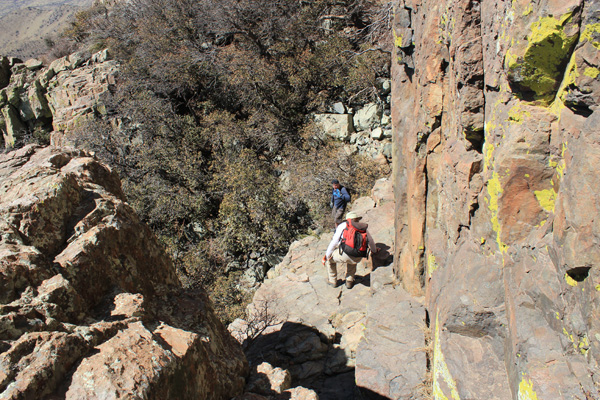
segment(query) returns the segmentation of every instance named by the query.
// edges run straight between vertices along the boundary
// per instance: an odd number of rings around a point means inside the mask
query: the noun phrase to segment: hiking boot
[[[338,286],[338,282],[336,281],[333,282],[328,280],[328,285],[329,285],[334,288],[336,288]]]
[[[347,289],[352,289],[352,288],[354,285],[354,281],[349,281],[348,279],[345,283]]]

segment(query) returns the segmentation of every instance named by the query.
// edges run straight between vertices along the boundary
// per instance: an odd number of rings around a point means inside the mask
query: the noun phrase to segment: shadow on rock
[[[389,251],[391,251],[391,247],[384,243],[377,243],[376,245],[380,250],[375,254],[371,254],[370,259],[371,269],[372,271],[380,267],[391,265],[393,261],[393,254]]]
[[[339,341],[339,335],[329,336],[312,327],[299,323],[287,321],[270,332],[259,336],[253,340],[245,342],[246,354],[251,366],[255,369],[265,361],[274,367],[290,371],[292,387],[299,386],[314,390],[318,395],[320,400],[373,399],[386,399],[366,389],[360,389],[356,386],[353,362],[349,362],[350,358],[340,346]],[[282,393],[274,398],[283,399],[286,394]]]

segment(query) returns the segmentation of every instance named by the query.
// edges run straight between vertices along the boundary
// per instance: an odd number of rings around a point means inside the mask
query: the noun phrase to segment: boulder
[[[246,386],[246,390],[250,392],[267,395],[275,393],[280,394],[291,387],[291,376],[288,371],[280,368],[275,368],[265,361],[259,365],[253,368]]]
[[[315,122],[319,130],[328,136],[341,141],[348,141],[353,131],[352,118],[351,114],[316,114],[314,117]]]
[[[43,64],[42,61],[35,59],[30,59],[25,62],[25,65],[29,70],[34,71],[39,69],[42,68]]]
[[[370,103],[365,106],[356,112],[353,118],[354,128],[358,131],[368,130],[374,128],[380,124],[382,113],[382,108],[378,104],[374,103]]]
[[[347,110],[343,103],[339,102],[332,104],[332,109],[333,113],[338,114],[346,114],[347,112]]]
[[[0,155],[0,275],[0,398],[44,398],[51,397],[80,398],[147,398],[151,399],[184,398],[231,398],[243,392],[248,365],[240,347],[217,318],[205,292],[198,289],[184,289],[176,276],[174,267],[156,238],[125,201],[117,175],[85,152],[72,149],[42,148],[31,146]]]
[[[382,140],[384,137],[384,132],[382,128],[380,127],[376,127],[378,128],[374,128],[371,132],[371,138],[375,140]]]

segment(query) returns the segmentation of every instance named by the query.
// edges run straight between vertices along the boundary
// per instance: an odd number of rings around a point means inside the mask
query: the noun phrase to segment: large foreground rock
[[[239,346],[216,317],[205,292],[181,289],[172,264],[153,235],[125,202],[117,176],[85,152],[28,146],[17,151],[0,155],[0,335],[0,398],[15,399],[57,397],[73,399],[108,398],[195,399],[199,398],[226,399],[242,392],[247,364]]]

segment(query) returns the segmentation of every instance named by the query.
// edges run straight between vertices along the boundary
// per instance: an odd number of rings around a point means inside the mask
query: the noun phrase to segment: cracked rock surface
[[[507,0],[396,0],[393,28],[395,41],[392,63],[392,120],[395,149],[394,182],[396,193],[395,275],[409,293],[424,297],[431,324],[431,390],[434,398],[489,399],[600,399],[600,332],[599,213],[600,113],[599,2],[587,0],[541,1]]]
[[[217,318],[205,293],[197,290],[184,290],[177,279],[173,265],[152,233],[137,217],[124,198],[117,175],[82,150],[28,147],[0,155],[0,329],[0,399],[53,398],[82,399],[96,398],[131,399],[231,398],[242,391],[248,364],[240,347]]]

